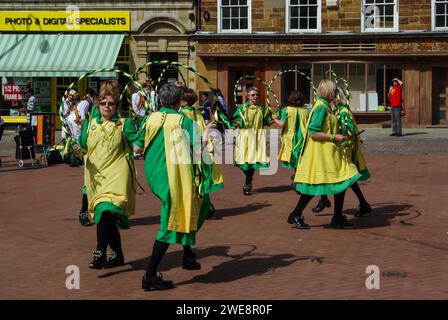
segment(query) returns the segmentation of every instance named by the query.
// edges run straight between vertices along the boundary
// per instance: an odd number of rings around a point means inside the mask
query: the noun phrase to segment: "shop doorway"
[[[433,97],[432,116],[432,120],[433,124],[448,125],[448,68],[433,68]]]

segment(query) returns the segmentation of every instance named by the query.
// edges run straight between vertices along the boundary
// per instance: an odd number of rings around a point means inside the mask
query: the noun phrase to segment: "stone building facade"
[[[403,80],[404,120],[408,126],[420,126],[448,124],[448,33],[446,1],[436,0],[391,0],[341,0],[337,1],[325,0],[251,0],[219,1],[202,0],[200,32],[192,36],[195,42],[198,68],[209,76],[232,102],[235,81],[244,74],[251,74],[269,82],[280,70],[297,69],[311,77],[316,85],[324,75],[326,69],[330,69],[349,80],[352,95],[351,106],[359,121],[363,123],[380,125],[389,121],[388,100],[387,94],[392,79],[397,77]],[[273,87],[282,103],[287,103],[287,96],[292,89],[299,89],[305,92],[309,100],[313,100],[312,90],[304,77],[289,73],[274,82]],[[236,90],[238,103],[244,101],[244,85]],[[265,92],[262,85],[252,80],[247,84],[259,86]],[[270,98],[270,104],[275,105],[275,101]]]

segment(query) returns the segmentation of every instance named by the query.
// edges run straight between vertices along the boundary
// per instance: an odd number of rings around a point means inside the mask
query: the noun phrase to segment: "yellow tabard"
[[[343,149],[339,147],[334,143],[329,141],[316,141],[312,139],[308,131],[309,126],[314,112],[319,106],[324,106],[327,110],[327,115],[323,125],[322,132],[329,134],[339,134],[336,116],[332,113],[331,109],[322,102],[318,100],[313,107],[310,113],[306,130],[306,135],[305,142],[302,148],[301,155],[298,166],[301,170],[297,170],[295,177],[294,182],[313,185],[318,184],[331,184],[343,182],[357,175],[358,171],[356,167],[347,157]]]
[[[279,153],[279,160],[289,162],[291,158],[291,155],[294,149],[298,147],[304,138],[305,130],[308,116],[306,108],[296,107],[287,107],[286,111],[287,113],[287,118],[286,125],[282,132],[281,140],[282,144]],[[299,141],[297,141],[296,145],[293,145],[293,141],[296,130],[296,122],[298,118],[300,122],[300,128],[301,136]]]
[[[205,132],[206,124],[203,117],[201,112],[197,110],[193,110],[189,108],[182,108],[180,111],[188,118],[194,122],[198,129],[197,133],[199,137],[202,137],[204,130]],[[209,138],[207,145],[207,153],[210,157],[209,161],[213,161],[211,165],[212,169],[212,179],[214,185],[220,184],[224,182],[224,178],[222,173],[220,170],[219,166],[215,163],[214,158],[214,147],[212,142]],[[206,162],[209,163],[211,162]]]
[[[123,129],[125,119],[120,119],[114,122],[106,120],[99,124],[95,118],[90,121],[88,131],[87,146],[88,150],[85,159],[85,181],[89,203],[89,213],[92,218],[94,217],[94,210],[97,205],[102,202],[110,202],[119,207],[129,216],[134,215],[135,205],[135,195],[136,191],[135,170],[134,163],[129,154],[131,148],[125,141]]]
[[[156,136],[161,129],[163,130],[168,182],[170,193],[171,202],[170,214],[168,224],[168,230],[184,233],[189,233],[197,230],[197,226],[200,210],[202,203],[202,199],[196,191],[193,182],[192,160],[190,152],[190,148],[184,135],[181,125],[183,117],[182,115],[160,112],[155,112],[147,119],[145,137],[145,150]],[[160,183],[165,183],[161,180]]]
[[[244,106],[243,121],[246,128],[240,129],[236,138],[234,156],[236,164],[241,164],[269,163],[269,156],[266,144],[266,130],[263,130],[263,110],[261,106]]]

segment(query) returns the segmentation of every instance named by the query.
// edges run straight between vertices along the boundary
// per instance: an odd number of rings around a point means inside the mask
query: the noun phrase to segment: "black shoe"
[[[201,264],[196,261],[196,257],[190,256],[184,256],[183,259],[182,268],[188,270],[200,270],[201,268]]]
[[[347,221],[346,217],[344,216],[333,216],[331,224],[332,227],[346,229],[352,229],[356,226],[355,225]]]
[[[107,262],[104,263],[104,268],[112,268],[125,265],[124,264],[124,258],[123,253],[121,253],[119,254],[113,251],[112,251],[107,261]]]
[[[326,208],[330,208],[331,207],[331,203],[328,199],[323,201],[319,200],[319,201],[316,207],[312,208],[312,212],[317,213],[321,212],[322,211]]]
[[[400,137],[403,135],[401,134],[397,134],[394,136]]]
[[[79,222],[80,222],[82,226],[88,226],[92,225],[92,224],[89,219],[88,217],[88,213],[86,212],[80,212],[79,217]]]
[[[294,224],[297,228],[302,229],[310,229],[310,226],[304,222],[304,217],[301,213],[301,215],[295,215],[292,212],[288,218],[287,222],[291,224]]]
[[[356,217],[361,217],[368,213],[370,213],[372,210],[371,206],[367,203],[363,205],[359,205],[358,208],[357,212],[355,214]]]
[[[244,195],[250,195],[250,191],[252,190],[252,184],[245,184],[243,187],[243,191]]]
[[[106,262],[106,258],[105,253],[102,252],[98,250],[94,250],[92,253],[93,260],[90,262],[89,267],[89,268],[94,269],[102,269],[104,265]]]
[[[397,136],[395,135],[397,134],[393,133],[388,136]]]
[[[174,283],[171,281],[167,280],[163,280],[162,275],[160,272],[155,278],[150,279],[145,275],[143,276],[142,283],[142,289],[147,290],[145,291],[156,290],[165,290],[174,288]]]

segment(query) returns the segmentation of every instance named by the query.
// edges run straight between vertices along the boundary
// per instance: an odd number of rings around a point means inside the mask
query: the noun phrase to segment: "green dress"
[[[181,232],[175,231],[170,228],[170,215],[173,214],[172,207],[172,197],[170,189],[165,145],[165,139],[171,139],[165,136],[164,130],[159,130],[149,144],[145,140],[149,118],[161,113],[180,115],[177,111],[169,108],[162,108],[157,112],[152,113],[146,116],[139,131],[135,144],[141,148],[145,148],[144,155],[144,163],[145,173],[148,184],[152,191],[161,200],[160,215],[160,226],[157,234],[156,239],[160,241],[172,244],[177,243],[184,245],[194,245],[196,241],[196,234],[202,225],[210,209],[210,202],[208,194],[204,194],[201,203],[198,214],[197,229],[186,232]],[[193,148],[194,138],[193,129],[194,131],[193,121],[185,117],[182,117],[181,124],[181,128],[188,133],[189,142],[190,148]],[[195,169],[191,164],[191,170]]]

